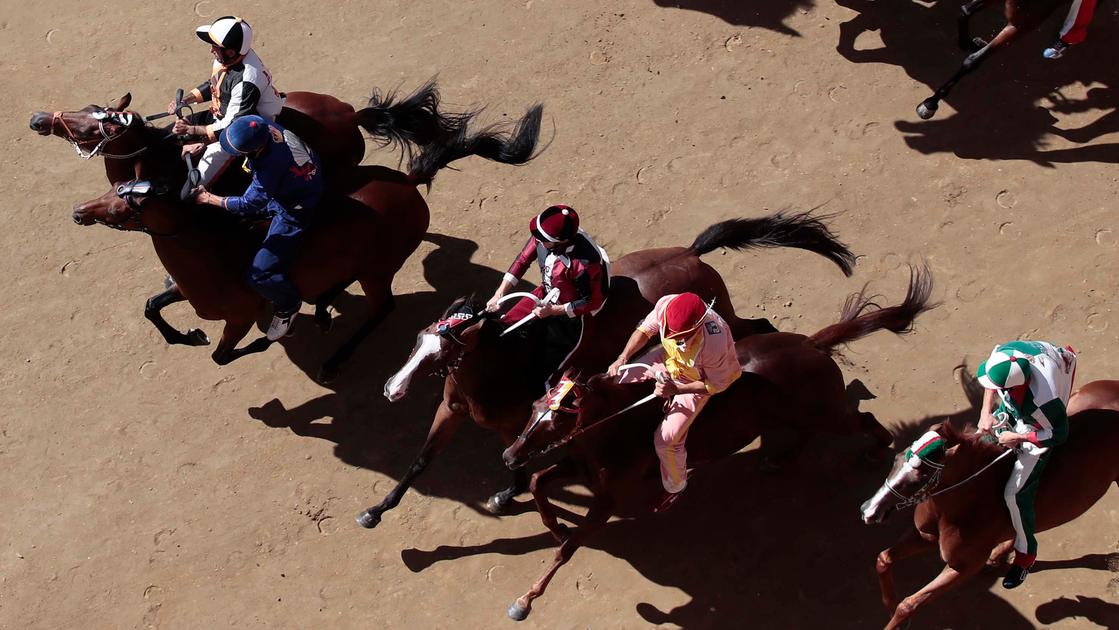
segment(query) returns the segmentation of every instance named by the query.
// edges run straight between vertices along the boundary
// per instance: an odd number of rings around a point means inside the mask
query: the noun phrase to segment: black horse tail
[[[808,339],[809,343],[830,355],[837,345],[850,343],[883,328],[901,336],[910,333],[916,316],[937,306],[930,301],[933,284],[931,273],[926,265],[919,268],[910,267],[910,279],[906,297],[900,305],[880,309],[873,301],[875,296],[866,296],[866,286],[859,292],[848,297],[843,308],[840,321],[822,329]]]
[[[394,145],[412,160],[417,148],[421,149],[459,131],[469,120],[472,114],[454,114],[440,111],[440,95],[434,78],[409,95],[400,100],[396,89],[384,95],[375,88],[367,106],[356,113],[358,123],[379,146]]]
[[[505,164],[518,165],[523,164],[539,155],[536,151],[542,119],[543,105],[538,103],[532,106],[523,117],[511,125],[504,123],[495,124],[473,133],[467,128],[480,109],[462,115],[458,128],[425,147],[409,160],[409,176],[418,184],[430,184],[437,172],[455,160],[474,155]]]
[[[856,257],[836,236],[824,222],[833,215],[817,217],[808,212],[793,214],[779,212],[769,216],[753,219],[732,219],[712,225],[699,234],[689,249],[697,255],[702,255],[719,248],[725,247],[740,250],[758,247],[774,248],[779,247],[790,247],[804,249],[821,255],[835,263],[846,276],[851,276]]]

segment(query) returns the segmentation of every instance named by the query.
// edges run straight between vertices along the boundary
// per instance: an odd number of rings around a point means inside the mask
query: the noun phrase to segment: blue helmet
[[[224,152],[237,156],[241,156],[262,148],[269,140],[270,136],[269,125],[262,117],[255,115],[247,115],[235,119],[219,136],[220,144]]]

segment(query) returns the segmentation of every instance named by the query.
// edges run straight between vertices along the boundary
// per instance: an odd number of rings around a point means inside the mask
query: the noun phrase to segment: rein
[[[946,488],[938,490],[930,494],[929,490],[935,487],[940,480],[944,465],[935,463],[925,460],[921,461],[937,470],[924,485],[912,496],[906,497],[893,488],[888,479],[884,482],[885,487],[902,501],[893,507],[898,510],[903,510],[950,491],[969,482],[993,466],[1005,457],[1013,453],[1013,450],[1006,450],[982,468],[966,478]]]
[[[99,154],[107,159],[127,159],[140,155],[149,149],[146,145],[137,150],[127,154],[111,154],[103,151],[104,147],[109,143],[121,137],[130,129],[127,123],[120,132],[114,135],[108,133],[105,128],[105,121],[108,117],[102,110],[102,117],[98,119],[98,129],[102,138],[92,150],[87,151],[83,149],[65,120],[62,111],[52,112],[51,123],[51,133],[55,130],[56,126],[60,126],[66,133],[66,139],[75,150],[81,159],[88,160]]]

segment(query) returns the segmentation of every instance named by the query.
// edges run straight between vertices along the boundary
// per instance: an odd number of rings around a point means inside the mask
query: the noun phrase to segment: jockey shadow
[[[1044,60],[1040,52],[1053,41],[1060,18],[1052,16],[1039,27],[998,51],[945,98],[957,113],[942,112],[938,118],[921,122],[909,117],[894,122],[910,148],[924,154],[950,153],[964,159],[1024,160],[1052,168],[1055,164],[1086,162],[1119,163],[1119,142],[1090,144],[1102,136],[1119,131],[1119,69],[1105,61],[1113,56],[1112,43],[1119,35],[1119,20],[1109,11],[1099,11],[1088,38],[1059,60]],[[852,64],[878,63],[899,66],[914,80],[935,89],[957,70],[967,54],[956,46],[956,22],[960,8],[959,2],[937,2],[927,6],[917,2],[878,2],[871,0],[837,0],[838,4],[860,14],[841,24],[837,51]],[[1005,23],[1000,2],[974,17],[973,34],[990,37]],[[1058,122],[1057,115],[1079,114],[1100,111],[1095,120],[1074,128]],[[1071,86],[1094,85],[1083,98],[1070,99],[1061,92]],[[883,44],[855,44],[861,34],[875,32]],[[1054,141],[1063,139],[1083,146],[1045,150]],[[1065,6],[1055,12],[1063,17]]]
[[[877,554],[912,524],[902,517],[870,529],[856,515],[859,503],[879,486],[891,462],[856,462],[866,443],[855,438],[826,437],[827,446],[808,447],[793,466],[776,472],[762,472],[762,454],[757,450],[744,451],[697,471],[680,501],[665,515],[648,514],[646,497],[637,497],[585,545],[627,562],[648,581],[686,593],[690,601],[666,611],[649,602],[636,603],[635,609],[645,622],[692,628],[725,628],[731,620],[751,620],[761,627],[790,628],[815,627],[824,619],[829,627],[858,629],[883,626],[889,617],[883,609],[874,564]],[[950,603],[941,609],[937,627],[975,630],[996,627],[1016,630],[1035,626],[993,590],[1001,579],[999,571],[985,571],[946,597]],[[401,551],[402,562],[413,572],[421,572],[440,562],[486,554],[518,556],[555,548],[556,541],[546,530],[528,537],[495,539],[487,543],[459,546],[443,545],[429,551],[412,548]],[[898,577],[900,591],[915,590],[943,566],[936,553],[917,559]],[[968,407],[947,416],[957,423],[978,420],[978,406],[966,377],[963,381]],[[946,416],[937,415],[901,423],[896,434],[917,435]],[[652,470],[649,489],[656,485]]]
[[[801,10],[807,10],[815,7],[815,0],[654,0],[658,6],[706,13],[719,18],[731,25],[762,28],[795,37],[802,36],[799,32],[785,24],[785,20]]]
[[[1105,628],[1114,627],[1119,619],[1119,604],[1109,602],[1093,597],[1078,595],[1074,597],[1060,597],[1038,606],[1035,613],[1038,622],[1046,625],[1054,624],[1065,619],[1080,618]]]
[[[334,455],[343,462],[395,478],[409,467],[415,450],[427,434],[431,418],[442,397],[442,378],[418,378],[409,397],[392,404],[382,395],[382,385],[408,356],[417,330],[437,317],[456,296],[473,291],[492,291],[502,278],[502,273],[470,261],[479,246],[474,241],[430,233],[423,239],[438,246],[423,259],[424,278],[435,290],[395,296],[395,308],[346,365],[337,378],[326,386],[334,391],[291,407],[273,397],[248,410],[250,416],[273,428],[288,428],[293,434],[334,442]],[[477,504],[498,489],[507,474],[500,458],[500,441],[469,423],[440,458],[441,473],[422,477],[415,487],[424,494],[457,500],[487,515]],[[326,338],[345,338],[365,321],[369,306],[361,296],[343,292],[334,302],[333,329],[325,333],[317,329],[309,314],[297,316],[297,334],[280,342],[290,361],[313,379],[330,351]],[[479,457],[478,453],[492,453],[493,457]]]

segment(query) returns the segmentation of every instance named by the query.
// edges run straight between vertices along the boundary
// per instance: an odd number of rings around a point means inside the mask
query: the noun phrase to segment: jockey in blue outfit
[[[292,319],[302,303],[301,295],[288,274],[298,252],[303,233],[311,221],[324,191],[324,178],[318,156],[296,135],[277,124],[254,115],[238,117],[219,135],[222,150],[235,156],[245,156],[252,171],[252,182],[242,196],[220,197],[201,188],[196,195],[197,202],[218,206],[246,218],[266,214],[273,218],[261,248],[254,258],[248,276],[248,284],[275,305],[275,314],[267,333],[268,339],[275,341],[288,334]]]

